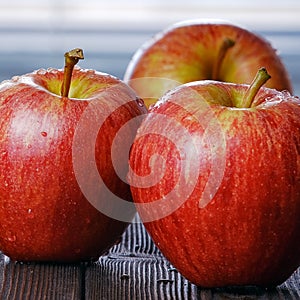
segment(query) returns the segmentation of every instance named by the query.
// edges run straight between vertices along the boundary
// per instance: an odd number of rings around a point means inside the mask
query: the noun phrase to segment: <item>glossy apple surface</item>
[[[143,98],[148,107],[167,91],[180,83],[185,83],[199,80],[210,79],[236,83],[246,83],[250,84],[257,70],[262,67],[267,68],[272,78],[265,86],[268,87],[292,92],[292,87],[288,73],[277,52],[267,40],[253,32],[226,21],[218,20],[203,20],[199,19],[177,23],[156,35],[139,48],[134,55],[125,73],[124,80],[134,88],[139,96]],[[220,55],[221,50],[228,39],[235,43]],[[143,82],[142,78],[148,78]]]
[[[90,160],[87,156],[88,145],[92,144],[95,155],[94,160],[104,182],[111,192],[128,201],[132,201],[129,186],[116,175],[111,160],[111,144],[118,130],[128,121],[146,111],[136,100],[135,93],[126,85],[118,79],[107,74],[76,68],[73,73],[73,77],[69,97],[60,97],[60,89],[63,77],[63,71],[54,69],[42,70],[3,82],[0,87],[0,250],[14,260],[29,261],[74,261],[96,259],[119,239],[128,223],[113,219],[96,209],[84,195],[77,181],[74,170],[74,146],[79,155],[76,159],[77,168],[85,174],[85,184],[90,185],[94,183],[88,169]],[[90,118],[94,123],[114,105],[115,109],[102,124],[94,140],[88,134],[91,129],[83,127],[89,125],[81,121],[88,108],[92,111]],[[123,152],[114,153],[125,173],[128,166],[128,159]],[[74,141],[75,133],[79,130],[86,130],[85,139],[75,146]],[[133,140],[136,132],[136,127],[126,127],[125,139]],[[119,209],[101,197],[101,192],[99,198],[110,210]]]
[[[274,286],[283,282],[295,271],[300,264],[300,99],[287,93],[261,87],[250,108],[243,107],[242,102],[248,86],[214,81],[200,81],[182,85],[167,93],[150,110],[139,129],[131,150],[130,162],[131,170],[129,175],[133,197],[142,220],[155,243],[170,262],[191,282],[204,287],[216,287],[242,285]]]

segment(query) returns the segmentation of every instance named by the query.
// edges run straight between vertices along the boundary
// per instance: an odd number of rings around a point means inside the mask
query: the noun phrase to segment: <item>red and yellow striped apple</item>
[[[170,262],[191,282],[204,287],[215,287],[243,285],[257,285],[267,287],[282,283],[295,271],[300,264],[300,99],[289,94],[261,86],[266,79],[267,75],[259,75],[251,85],[224,83],[217,81],[202,81],[184,84],[165,94],[150,110],[140,127],[131,150],[129,179],[133,198],[145,227],[158,247]],[[266,74],[262,69],[259,74]]]
[[[128,201],[132,201],[129,186],[116,175],[111,158],[114,153],[120,168],[127,174],[128,158],[123,152],[112,153],[112,142],[117,132],[126,122],[146,112],[146,108],[141,106],[141,101],[137,102],[135,93],[122,81],[110,75],[94,71],[77,68],[73,70],[72,82],[63,79],[66,74],[72,75],[72,67],[66,67],[65,71],[57,69],[41,70],[5,81],[0,84],[0,250],[14,260],[27,261],[60,261],[64,262],[96,259],[108,248],[118,241],[128,223],[114,219],[98,210],[95,204],[86,198],[76,177],[75,164],[78,172],[84,177],[84,184],[93,187],[95,180],[91,174],[91,162],[95,163],[104,183],[111,192]],[[91,136],[92,125],[98,126],[99,119],[113,107],[113,111],[103,123],[95,137]],[[100,185],[100,192],[97,196],[98,201],[111,210],[119,209],[105,198]],[[127,125],[124,140],[133,140],[137,129]],[[75,140],[79,132],[83,132],[83,138]],[[90,150],[95,153],[94,158],[87,155]],[[135,211],[127,212],[122,213],[127,213],[133,217]]]
[[[209,79],[235,83],[250,83],[259,68],[266,67],[273,78],[267,82],[266,87],[292,92],[292,87],[288,73],[277,52],[267,40],[251,31],[226,21],[218,20],[200,20],[189,20],[174,24],[165,30],[159,33],[139,48],[134,55],[125,72],[124,80],[135,89],[138,95],[144,99],[147,106],[152,104],[168,90],[179,84],[200,80]]]

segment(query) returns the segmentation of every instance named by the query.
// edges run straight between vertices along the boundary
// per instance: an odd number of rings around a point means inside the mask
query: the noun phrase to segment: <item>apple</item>
[[[270,77],[263,67],[251,84],[228,83],[210,80],[199,81],[183,84],[166,93],[150,110],[139,129],[131,149],[130,160],[130,167],[128,176],[134,201],[142,221],[153,240],[168,260],[191,282],[202,287],[216,287],[254,285],[265,287],[275,286],[285,281],[300,264],[300,99],[284,91],[279,91],[262,86]]]
[[[125,200],[132,202],[129,185],[121,180],[116,174],[111,157],[118,161],[118,166],[127,174],[128,158],[122,151],[113,154],[111,147],[114,137],[126,122],[146,113],[146,109],[136,97],[135,92],[119,79],[108,74],[80,68],[74,65],[84,56],[80,48],[66,53],[66,69],[42,69],[0,83],[0,250],[12,259],[19,261],[50,261],[69,262],[95,260],[110,247],[119,240],[129,222],[118,220],[98,209],[97,204],[86,197],[83,185],[92,186],[96,182],[91,167],[91,162],[97,166],[98,174],[103,179],[103,183],[99,188],[100,192],[96,196],[98,202],[109,210],[117,210],[116,205],[105,198],[104,187]],[[133,140],[138,124],[134,126],[126,126],[124,134],[120,139]],[[134,211],[122,211],[129,221],[134,215]],[[100,126],[99,121],[105,113],[112,111]],[[93,129],[93,125],[97,129],[95,137],[89,134]],[[80,174],[85,177],[79,181]],[[90,157],[91,150],[94,156]]]
[[[262,67],[267,68],[272,77],[265,86],[281,90],[287,90],[292,93],[292,85],[287,71],[277,52],[272,47],[270,43],[262,37],[240,26],[224,20],[195,19],[176,23],[158,33],[139,48],[134,55],[128,66],[124,76],[124,81],[134,88],[138,95],[143,98],[148,107],[152,104],[167,91],[180,84],[207,79],[236,83],[246,83],[250,84],[257,70]]]

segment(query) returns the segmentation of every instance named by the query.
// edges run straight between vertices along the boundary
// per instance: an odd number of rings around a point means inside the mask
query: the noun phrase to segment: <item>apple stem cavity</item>
[[[255,102],[254,100],[259,90],[271,77],[268,73],[266,69],[266,68],[263,67],[258,70],[255,77],[244,95],[240,105],[239,108],[250,108],[255,106]]]
[[[63,81],[61,89],[61,96],[64,97],[68,97],[70,88],[72,75],[74,67],[78,62],[80,59],[84,59],[83,50],[78,48],[71,50],[64,55],[65,59],[64,74]]]
[[[225,38],[222,43],[220,48],[218,54],[216,61],[213,67],[212,75],[212,79],[215,80],[219,80],[219,75],[222,63],[227,52],[227,51],[235,45],[235,41],[229,38]]]

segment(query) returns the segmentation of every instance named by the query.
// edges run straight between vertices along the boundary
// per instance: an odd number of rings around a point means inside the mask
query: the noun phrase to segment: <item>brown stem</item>
[[[235,41],[229,38],[225,38],[219,50],[218,54],[217,59],[213,67],[212,75],[212,79],[215,80],[219,80],[219,74],[221,66],[223,62],[225,56],[228,50],[235,45]]]
[[[63,81],[61,89],[61,96],[64,97],[68,97],[71,83],[72,73],[75,65],[78,63],[79,59],[84,59],[83,53],[82,49],[77,48],[70,51],[64,54],[65,58],[64,74]]]
[[[259,69],[254,79],[245,93],[241,102],[240,108],[249,108],[254,106],[255,102],[254,100],[259,90],[271,77],[265,68],[260,68],[262,69]]]

